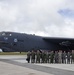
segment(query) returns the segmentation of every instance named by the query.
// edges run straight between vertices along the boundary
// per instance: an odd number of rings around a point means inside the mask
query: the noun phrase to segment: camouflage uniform
[[[29,62],[27,63],[30,63],[30,54],[31,56],[30,50],[27,54],[27,58],[25,59]]]
[[[31,53],[31,63],[35,63],[35,52],[33,50]]]
[[[42,63],[45,63],[45,52],[43,50],[41,56],[42,54]]]
[[[40,51],[38,50],[36,54],[36,63],[40,63]]]
[[[70,64],[70,57],[71,55],[69,51],[67,54],[67,63]]]
[[[55,63],[58,63],[59,62],[58,59],[59,58],[58,51],[55,51],[54,58],[55,59]]]
[[[54,53],[55,52],[51,51],[50,56],[50,63],[53,63],[54,61]]]
[[[65,63],[66,65],[66,54],[65,50],[62,54],[62,63]]]
[[[44,54],[46,54],[45,57],[45,63],[49,63],[49,55],[50,55],[48,51]]]
[[[58,55],[59,63],[62,63],[62,51],[59,51],[58,53],[59,57]]]
[[[74,52],[72,52],[72,61],[74,64]]]

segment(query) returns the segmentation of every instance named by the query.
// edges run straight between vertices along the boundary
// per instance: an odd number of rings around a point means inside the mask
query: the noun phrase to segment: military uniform
[[[46,54],[45,57],[45,63],[49,63],[49,55],[50,55],[48,51],[44,54]]]
[[[40,51],[38,50],[36,54],[36,63],[40,63]]]
[[[51,51],[50,56],[50,63],[53,63],[54,61],[54,53],[55,52]]]
[[[74,53],[72,53],[72,61],[74,64]]]
[[[59,62],[58,57],[59,59],[58,51],[55,51],[54,60],[55,58],[55,63],[58,63]]]
[[[74,51],[73,49],[71,54],[72,54],[71,64],[72,63],[74,63]]]
[[[35,63],[35,52],[33,50],[31,53],[31,63]]]
[[[31,56],[30,50],[27,54],[27,58],[25,59],[29,62],[27,63],[30,63],[30,54]]]
[[[66,54],[65,50],[62,54],[62,63],[65,63],[66,65]]]
[[[43,50],[41,55],[42,57],[42,63],[45,63],[45,52]]]
[[[67,63],[70,64],[70,57],[71,55],[69,51],[67,54]]]
[[[62,63],[62,51],[59,51],[58,53],[59,57],[58,55],[59,63]]]

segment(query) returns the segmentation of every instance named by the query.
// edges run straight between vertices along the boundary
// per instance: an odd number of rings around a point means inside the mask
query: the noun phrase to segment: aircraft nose
[[[4,41],[3,40],[3,37],[1,35],[0,37],[0,42]]]
[[[4,42],[5,44],[4,37],[0,36],[0,47]]]
[[[0,49],[2,47],[2,43],[3,41],[1,35],[0,37]]]
[[[8,42],[4,40],[4,37],[0,37],[0,48],[1,48],[8,45]]]

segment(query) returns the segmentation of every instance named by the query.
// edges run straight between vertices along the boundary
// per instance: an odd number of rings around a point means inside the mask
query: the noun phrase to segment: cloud
[[[73,2],[70,0],[66,1],[68,0],[55,0],[57,1],[53,0],[10,0],[12,1],[8,0],[0,0],[0,31],[11,31],[22,32],[29,33],[46,36],[55,36],[70,37],[74,37],[73,33],[74,31],[73,26],[74,28],[73,24],[74,24],[73,16],[71,17],[70,18],[71,13],[74,13],[73,10],[74,10],[73,6],[74,6],[73,4],[74,2]],[[66,10],[69,9],[69,11]],[[60,14],[59,12],[60,10]]]

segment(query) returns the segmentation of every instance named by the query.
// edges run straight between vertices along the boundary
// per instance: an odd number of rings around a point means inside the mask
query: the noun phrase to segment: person
[[[31,63],[35,63],[35,54],[34,50],[32,50],[31,55]]]
[[[42,61],[41,63],[45,63],[45,52],[46,51],[42,50],[42,55],[41,53]]]
[[[37,50],[36,57],[36,63],[40,63],[40,52],[41,51]]]
[[[66,65],[66,54],[65,50],[62,54],[62,63],[65,63]]]
[[[50,63],[53,63],[54,59],[54,52],[52,50],[50,53]]]
[[[29,64],[30,62],[30,55],[31,55],[30,51],[28,51],[26,60],[27,60]]]
[[[55,58],[55,63],[58,63],[59,62],[58,59],[59,58],[58,51],[55,51],[54,60]]]
[[[70,64],[70,52],[68,52],[67,55],[67,64]]]
[[[58,53],[59,57],[58,55],[59,63],[62,63],[62,51],[60,49]]]
[[[48,51],[46,51],[45,54],[46,54],[45,59],[45,63],[49,63],[49,57],[50,55]]]
[[[72,65],[72,50],[70,53],[70,61]]]
[[[72,50],[72,63],[74,63],[74,50]]]

